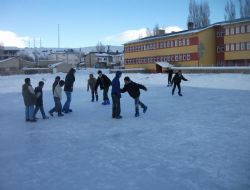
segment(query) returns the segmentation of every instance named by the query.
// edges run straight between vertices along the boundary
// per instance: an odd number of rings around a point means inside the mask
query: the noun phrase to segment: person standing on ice
[[[120,119],[123,117],[119,114],[121,113],[120,102],[121,95],[120,92],[121,91],[120,86],[120,82],[119,80],[122,74],[122,72],[121,71],[117,71],[115,76],[113,80],[112,81],[112,90],[111,94],[112,98],[112,118]]]
[[[72,112],[72,109],[70,109],[71,98],[73,90],[73,86],[75,81],[75,75],[74,77],[76,70],[72,68],[71,68],[67,74],[65,80],[64,90],[66,95],[66,99],[67,98],[62,110],[65,114],[66,113]]]
[[[97,102],[98,100],[98,94],[96,89],[95,91],[95,86],[97,81],[93,74],[90,74],[89,77],[87,87],[87,91],[89,91],[89,87],[91,89],[91,93],[92,97],[91,101],[94,102],[95,97]]]
[[[25,84],[23,84],[22,89],[22,95],[24,100],[25,108],[25,112],[26,122],[36,122],[35,118],[34,117],[34,106],[36,102],[36,96],[33,88],[31,84],[30,78],[25,78]]]
[[[187,79],[183,77],[182,72],[183,71],[179,70],[178,71],[173,78],[172,83],[173,84],[174,84],[172,91],[172,95],[174,95],[175,89],[177,85],[178,89],[178,94],[179,96],[183,96],[181,93],[181,85],[180,87],[181,80],[188,81]]]
[[[139,107],[140,105],[143,110],[143,113],[146,113],[147,109],[147,106],[141,102],[139,98],[140,96],[140,89],[147,91],[147,88],[144,86],[140,84],[136,83],[132,81],[131,81],[129,77],[125,77],[124,80],[125,84],[123,88],[122,90],[121,88],[121,93],[128,92],[131,97],[134,98],[135,102],[135,117],[139,117]]]
[[[62,87],[64,86],[65,82],[62,80],[60,80],[58,84],[56,86],[54,90],[54,94],[52,95],[54,95],[55,107],[50,110],[49,112],[52,117],[53,115],[54,112],[58,112],[58,117],[65,116],[62,113],[62,106],[61,102],[62,96]]]
[[[52,86],[52,94],[54,94],[54,90],[57,85],[58,84],[60,80],[60,76],[56,76],[55,79],[55,80]]]
[[[103,90],[103,101],[102,105],[109,105],[110,103],[108,96],[108,94],[109,88],[111,84],[111,80],[105,75],[101,73],[103,72],[100,70],[96,73],[98,73],[98,78],[95,86],[95,90],[97,90],[99,85],[100,85],[100,89]]]
[[[36,115],[38,111],[39,109],[42,115],[43,119],[48,119],[49,117],[45,115],[43,104],[43,93],[42,88],[43,90],[44,82],[42,81],[40,81],[38,85],[35,89],[35,94],[37,97],[36,102],[35,106],[36,105],[34,113],[34,118],[36,118]]]
[[[168,86],[167,84],[168,87],[172,85],[172,79],[173,71],[169,66],[167,70],[168,74]]]

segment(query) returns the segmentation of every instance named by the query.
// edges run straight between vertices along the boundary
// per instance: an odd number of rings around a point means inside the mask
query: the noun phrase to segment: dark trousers
[[[43,105],[38,106],[36,105],[34,113],[34,119],[36,115],[39,110],[40,110],[41,113],[43,118],[47,118],[46,117],[44,110]]]
[[[98,95],[97,90],[91,90],[92,97],[92,101],[94,101],[94,97],[96,97],[96,101],[98,101]]]
[[[49,111],[50,113],[57,112],[59,113],[57,114],[61,114],[62,110],[62,105],[60,99],[61,98],[55,97],[54,98],[55,107],[53,108]]]
[[[112,118],[114,118],[119,117],[121,112],[120,103],[120,97],[116,94],[112,94]]]
[[[109,100],[108,96],[109,86],[108,88],[104,88],[103,91],[103,99],[104,101],[107,100],[105,101]]]
[[[172,91],[172,96],[174,94],[176,86],[178,87],[178,94],[181,94],[181,88],[180,83],[174,83],[174,85]]]
[[[139,106],[141,106],[141,108],[145,108],[146,106],[140,101],[139,97],[137,98],[135,98],[135,112],[138,113],[139,113]]]
[[[168,75],[168,85],[172,86],[171,85],[172,79],[172,75]]]

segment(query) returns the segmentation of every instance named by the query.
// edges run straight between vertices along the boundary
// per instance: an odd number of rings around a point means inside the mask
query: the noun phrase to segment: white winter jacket
[[[55,88],[54,93],[54,97],[60,98],[61,100],[62,96],[62,89],[60,85],[58,83],[57,86]]]

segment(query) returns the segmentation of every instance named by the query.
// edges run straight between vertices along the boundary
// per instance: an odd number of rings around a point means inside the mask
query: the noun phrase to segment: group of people
[[[60,76],[57,76],[52,86],[52,91],[54,99],[55,106],[49,112],[49,113],[52,117],[54,112],[57,112],[59,117],[65,115],[61,112],[67,113],[72,112],[72,108],[70,110],[71,96],[73,90],[73,86],[75,79],[74,75],[76,70],[72,68],[68,73],[66,76],[65,81],[60,79]],[[44,84],[43,80],[39,82],[37,87],[34,90],[31,84],[31,82],[30,78],[25,78],[25,82],[22,87],[22,93],[24,101],[25,107],[25,118],[27,122],[36,122],[37,120],[36,115],[39,109],[41,113],[44,120],[49,118],[45,113],[43,105],[43,91],[42,91]],[[67,98],[63,108],[61,103],[62,95],[62,89],[64,85],[64,90]]]
[[[143,85],[133,82],[127,75],[124,79],[124,83],[125,83],[123,88],[120,87],[120,80],[122,73],[121,71],[117,71],[112,81],[100,70],[96,73],[98,74],[97,80],[92,73],[91,75],[90,73],[87,85],[87,91],[91,90],[91,102],[98,101],[98,86],[103,92],[103,100],[102,105],[109,105],[110,103],[108,94],[110,86],[112,87],[111,93],[112,101],[112,118],[117,119],[121,119],[121,103],[120,105],[121,93],[127,92],[134,99],[135,111],[135,117],[139,117],[140,114],[139,109],[140,106],[145,114],[148,108],[140,99],[140,89],[147,91],[147,88]],[[75,80],[75,74],[76,70],[72,68],[66,75],[65,80],[61,80],[60,76],[57,76],[52,86],[52,91],[55,105],[49,112],[50,116],[54,116],[54,112],[57,112],[58,117],[64,116],[63,112],[64,113],[68,113],[73,111],[70,107],[72,93]],[[43,90],[44,82],[40,81],[37,86],[34,90],[31,84],[30,78],[26,78],[22,88],[22,93],[24,101],[25,107],[25,116],[27,122],[37,122],[36,114],[40,109],[43,119],[47,119],[49,118],[45,113],[43,105]],[[173,71],[171,68],[168,68],[168,86],[173,86],[172,91],[173,96],[177,85],[179,96],[182,96],[181,91],[181,85],[180,87],[181,80],[187,81],[187,79],[183,77],[181,70],[177,71],[172,79]],[[63,107],[61,103],[63,86],[66,97],[66,101]]]

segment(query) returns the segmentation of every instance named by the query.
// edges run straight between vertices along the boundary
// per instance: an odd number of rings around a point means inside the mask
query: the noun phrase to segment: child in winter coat
[[[131,81],[129,77],[125,77],[124,80],[125,84],[123,88],[122,90],[121,88],[121,93],[123,93],[127,91],[132,98],[134,98],[135,102],[135,117],[138,117],[139,115],[139,104],[143,110],[143,113],[146,113],[147,109],[147,106],[141,102],[139,98],[140,96],[140,89],[142,89],[146,91],[147,91],[147,88],[144,86],[140,84],[134,83],[136,82]]]
[[[105,105],[109,105],[110,103],[108,95],[109,88],[111,84],[111,80],[105,75],[103,74],[101,70],[99,70],[98,73],[98,78],[95,86],[95,90],[97,90],[97,89],[100,84],[100,89],[103,90],[103,103],[101,104]]]
[[[56,86],[54,90],[54,95],[55,107],[50,110],[49,112],[51,116],[53,116],[53,112],[58,112],[58,117],[65,116],[62,113],[62,106],[61,102],[62,96],[62,87],[63,87],[65,82],[62,80],[60,80],[58,84]]]
[[[120,119],[123,117],[119,114],[121,113],[120,102],[121,95],[120,92],[121,91],[120,86],[120,82],[119,80],[122,74],[122,72],[121,71],[117,71],[115,76],[113,80],[112,81],[112,90],[111,94],[112,98],[112,118]]]
[[[42,88],[43,90],[44,82],[42,81],[40,81],[38,85],[39,86],[35,88],[35,94],[37,97],[36,102],[35,106],[36,105],[34,113],[34,118],[36,118],[36,115],[38,111],[39,109],[42,115],[43,119],[48,119],[49,117],[45,115],[43,104],[43,93]]]
[[[95,96],[97,102],[98,100],[98,94],[96,89],[95,88],[96,83],[97,81],[93,74],[90,74],[89,77],[87,87],[87,91],[89,91],[89,87],[91,89],[91,93],[92,97],[91,101],[94,102],[94,98]]]
[[[174,95],[175,89],[177,85],[178,89],[178,95],[181,96],[182,96],[181,91],[181,85],[180,87],[181,80],[188,81],[187,79],[183,77],[182,72],[180,69],[175,75],[173,78],[172,83],[173,84],[174,84],[172,91],[172,95]]]
[[[36,122],[36,121],[34,117],[34,106],[36,102],[36,96],[33,87],[31,85],[30,78],[25,78],[25,84],[23,84],[22,89],[22,94],[24,101],[25,107],[25,111],[26,121],[29,122]]]

